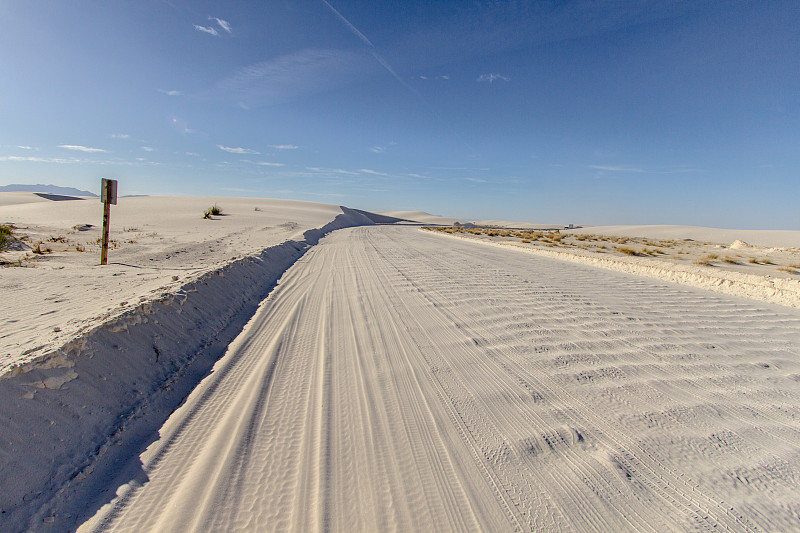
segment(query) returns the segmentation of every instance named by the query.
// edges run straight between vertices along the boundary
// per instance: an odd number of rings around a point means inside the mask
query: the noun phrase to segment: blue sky
[[[251,196],[312,200],[371,210],[419,209],[442,215],[540,222],[599,224],[677,224],[800,230],[800,4],[796,1],[722,2],[688,1],[530,2],[500,1],[382,2],[338,0],[264,2],[3,0],[0,4],[0,183],[47,183],[97,190],[100,176],[119,179],[121,194]]]

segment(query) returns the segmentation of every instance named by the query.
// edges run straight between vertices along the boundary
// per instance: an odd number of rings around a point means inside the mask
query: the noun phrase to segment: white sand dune
[[[564,225],[556,224],[533,223],[527,222],[520,222],[500,220],[478,220],[473,223],[479,226],[494,226],[506,228],[529,229],[551,229],[564,227]]]
[[[455,218],[439,216],[430,214],[423,211],[377,211],[376,213],[387,216],[395,217],[401,219],[424,224],[430,224],[451,225],[456,222],[463,223],[467,220]]]
[[[0,279],[0,292],[7,301],[15,301],[15,306],[0,308],[0,326],[4,331],[0,343],[0,374],[17,364],[48,352],[101,322],[127,312],[141,304],[179,291],[182,286],[235,260],[247,257],[289,240],[303,240],[305,231],[331,223],[343,211],[335,205],[283,200],[233,198],[187,198],[153,197],[122,198],[111,209],[111,247],[108,266],[99,266],[99,240],[102,224],[102,203],[96,198],[88,200],[53,202],[30,193],[0,193],[0,197],[27,195],[28,202],[0,207],[0,223],[13,223],[30,236],[29,246],[40,240],[55,252],[22,264],[32,268],[5,268]],[[217,203],[224,214],[209,221],[202,218],[204,210]]]
[[[45,196],[31,192],[0,192],[0,208],[8,206],[23,204],[48,202],[52,201]],[[84,200],[84,198],[74,197],[77,200]]]
[[[658,531],[707,529],[746,530],[796,530],[799,429],[793,412],[800,401],[800,314],[675,285],[453,240],[445,247],[441,238],[409,228],[374,227],[335,232],[290,269],[212,373],[160,430],[160,436],[134,461],[142,475],[119,486],[114,497],[80,531],[209,530],[459,531],[490,530]]]
[[[743,230],[674,225],[618,225],[616,226],[587,226],[579,229],[569,230],[571,233],[596,234],[620,236],[645,237],[653,239],[685,239],[730,244],[737,240],[743,241],[749,244],[764,247],[787,247],[800,248],[800,231],[792,230]]]

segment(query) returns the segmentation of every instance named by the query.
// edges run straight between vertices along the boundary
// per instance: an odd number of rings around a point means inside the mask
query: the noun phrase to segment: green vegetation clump
[[[0,225],[0,251],[5,250],[11,243],[13,239],[13,234],[14,226],[10,225]]]
[[[216,204],[215,204],[210,207],[204,211],[203,219],[211,219],[212,215],[217,216],[222,214],[222,209]]]

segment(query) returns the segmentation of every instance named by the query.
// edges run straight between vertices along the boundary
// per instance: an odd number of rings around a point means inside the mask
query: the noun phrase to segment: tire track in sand
[[[410,228],[372,227],[337,231],[308,252],[285,276],[214,370],[161,429],[161,438],[140,456],[148,482],[130,484],[83,528],[87,530],[310,530],[363,531],[392,530],[623,531],[792,529],[800,526],[794,488],[799,477],[796,442],[800,442],[793,408],[800,404],[800,317],[795,313],[653,281],[522,254],[428,236]]]

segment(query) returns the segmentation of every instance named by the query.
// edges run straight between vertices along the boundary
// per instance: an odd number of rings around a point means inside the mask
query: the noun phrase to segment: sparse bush
[[[632,256],[638,256],[639,254],[633,249],[626,247],[616,247],[616,250],[624,254]]]
[[[777,270],[791,274],[800,274],[796,269],[798,267],[795,265],[789,265],[791,266],[783,267],[779,267]]]
[[[85,248],[82,244],[78,243],[77,242],[76,247],[75,246],[77,252],[85,252]]]
[[[734,257],[730,256],[725,256],[723,259],[724,262],[730,264],[740,264],[738,260]]]
[[[707,257],[705,258],[700,258],[695,261],[694,262],[695,265],[702,266],[712,266],[712,261]]]
[[[216,204],[215,204],[210,207],[204,211],[203,219],[210,219],[212,215],[217,216],[222,214],[222,209]]]
[[[64,243],[66,242],[66,238],[64,236],[60,236],[54,237],[55,236],[50,236],[48,239],[49,242],[55,242]]]
[[[43,249],[41,240],[32,251],[32,253],[39,255],[44,255],[44,254],[52,252],[50,248],[45,246]]]
[[[13,232],[14,226],[10,225],[0,225],[0,251],[5,250],[11,243],[13,239]]]

